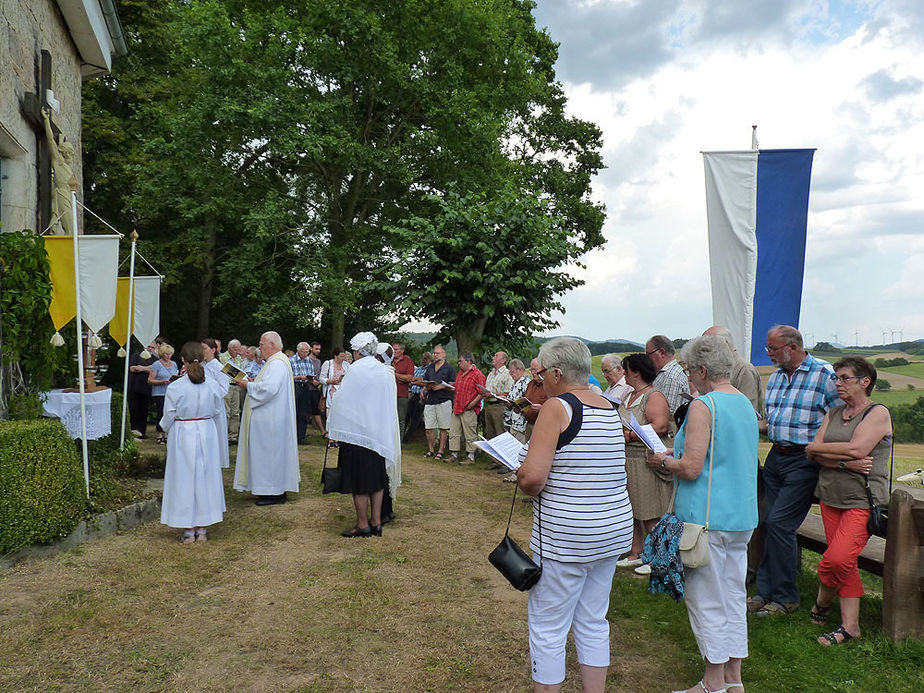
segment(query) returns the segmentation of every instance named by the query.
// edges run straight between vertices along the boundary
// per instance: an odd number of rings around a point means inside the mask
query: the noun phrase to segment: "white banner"
[[[114,235],[106,236],[78,235],[80,283],[80,304],[82,320],[95,334],[108,324],[115,314],[117,286],[119,237]]]
[[[757,264],[756,214],[757,204],[757,175],[758,151],[704,152],[710,264],[713,307],[713,324],[728,327],[738,353],[747,361],[751,351],[751,337]]]
[[[133,334],[145,349],[158,335],[160,330],[159,319],[161,276],[135,276],[134,281],[134,317]]]

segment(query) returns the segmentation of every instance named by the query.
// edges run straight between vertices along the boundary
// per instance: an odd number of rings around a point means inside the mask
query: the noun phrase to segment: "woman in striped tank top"
[[[550,399],[542,406],[518,473],[518,487],[535,498],[531,549],[542,561],[543,575],[528,596],[529,641],[535,691],[559,691],[565,676],[565,643],[568,631],[573,630],[584,691],[603,691],[610,659],[609,626],[606,617],[613,574],[618,556],[628,551],[632,540],[632,512],[626,487],[624,438],[620,419],[614,404],[589,389],[588,378],[591,368],[591,354],[584,343],[574,338],[558,338],[543,344],[538,357],[543,388]]]

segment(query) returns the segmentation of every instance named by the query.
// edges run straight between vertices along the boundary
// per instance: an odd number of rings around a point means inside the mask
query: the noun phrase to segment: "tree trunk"
[[[460,326],[454,326],[453,335],[457,343],[457,347],[460,354],[464,352],[470,352],[477,355],[480,348],[487,321],[487,317],[483,316],[469,324]]]
[[[197,334],[202,338],[208,337],[210,330],[210,314],[215,268],[215,250],[217,238],[217,232],[214,219],[208,219],[205,223],[205,229],[206,235],[205,242],[201,250],[202,254],[202,270],[199,277],[200,283],[197,316]]]

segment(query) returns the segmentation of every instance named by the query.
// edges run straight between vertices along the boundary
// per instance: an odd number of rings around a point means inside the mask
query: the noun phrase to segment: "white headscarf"
[[[391,348],[391,345],[387,343],[379,343],[377,349],[377,353],[383,360],[386,366],[390,366],[394,358],[394,352],[392,348],[391,354],[388,353]]]
[[[336,396],[336,405],[330,411],[327,428],[331,439],[354,444],[372,450],[386,459],[386,468],[400,463],[401,449],[396,406],[396,385],[393,370],[378,361],[372,356],[367,356],[355,361],[344,377]]]
[[[360,332],[353,337],[350,341],[351,349],[359,352],[365,356],[375,356],[378,346],[378,341],[375,335],[370,332]]]

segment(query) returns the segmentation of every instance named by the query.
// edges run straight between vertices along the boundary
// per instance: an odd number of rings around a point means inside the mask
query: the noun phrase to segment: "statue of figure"
[[[60,145],[56,142],[50,121],[48,108],[42,108],[46,136],[48,140],[53,174],[52,197],[52,210],[53,218],[57,220],[51,223],[57,235],[72,235],[74,231],[73,218],[71,208],[71,190],[77,191],[77,180],[71,167],[75,152],[73,145],[66,140],[62,132]]]

